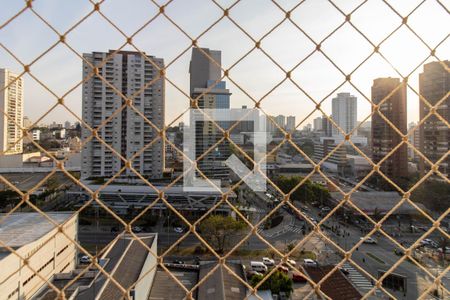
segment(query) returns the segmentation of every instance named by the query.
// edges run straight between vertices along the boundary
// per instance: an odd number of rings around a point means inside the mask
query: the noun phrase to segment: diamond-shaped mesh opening
[[[448,4],[441,1],[271,1],[138,1],[131,4],[110,0],[72,4],[32,1],[8,3],[0,15],[1,83],[0,130],[0,238],[1,250],[0,263],[15,260],[20,270],[6,266],[0,289],[7,298],[74,298],[227,299],[259,299],[269,296],[297,299],[448,298],[448,201],[449,139],[447,33]],[[258,143],[260,136],[243,120],[214,120],[206,109],[258,108],[259,120],[265,120],[264,147]],[[347,92],[357,98],[355,108],[348,99],[336,106],[334,99]],[[190,107],[205,117],[200,126],[191,124]],[[182,133],[194,128],[195,133],[196,149],[190,149],[189,138]],[[202,185],[186,188],[183,184],[200,181]]]

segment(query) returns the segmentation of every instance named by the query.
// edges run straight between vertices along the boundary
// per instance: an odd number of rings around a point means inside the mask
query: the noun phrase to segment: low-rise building
[[[37,212],[13,213],[0,223],[0,239],[4,246],[0,248],[0,299],[30,299],[35,294],[57,273],[72,271],[76,266],[77,249],[71,240],[77,240],[78,224],[78,214],[73,212],[46,212],[47,216],[59,225],[64,232],[63,234],[56,225],[52,223],[44,216]],[[14,249],[19,256],[10,252],[6,246]],[[6,217],[4,214],[0,214],[0,218]],[[28,260],[26,265],[23,259]]]

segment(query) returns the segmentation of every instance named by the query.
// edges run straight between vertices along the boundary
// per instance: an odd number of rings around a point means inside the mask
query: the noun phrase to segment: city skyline
[[[285,77],[282,71],[257,49],[230,71],[230,77],[246,91],[257,100]],[[82,79],[79,70],[81,60],[60,44],[31,68],[33,73],[58,94],[62,94]],[[286,20],[282,25],[261,42],[262,48],[287,70],[315,49],[313,44]],[[345,79],[322,54],[317,52],[292,73],[292,78],[318,102]],[[169,64],[179,53],[179,49],[186,49],[188,39],[171,27],[164,18],[159,17],[157,22],[133,39],[139,49],[151,55],[164,58]],[[411,33],[401,29],[379,49],[404,75],[423,61],[429,53]],[[298,124],[315,106],[312,101],[295,87],[293,83],[285,82],[263,101],[261,107],[270,115],[295,115]],[[222,64],[226,70],[244,53],[236,53],[244,48],[250,50],[252,41],[232,26],[224,27],[226,20],[222,20],[212,31],[199,39],[198,46],[222,50]],[[336,38],[331,38],[324,43],[321,49],[347,73],[366,56],[357,54],[370,54],[369,44],[347,47],[345,41],[357,37],[354,30],[346,25],[335,33],[341,42],[336,43]],[[341,19],[337,10],[328,4],[319,3],[313,4],[306,2],[297,15],[294,9],[293,20],[299,21],[307,32],[318,41]],[[120,36],[98,16],[92,16],[84,26],[96,26],[99,35],[97,39],[83,34],[83,42],[79,38],[84,29],[76,30],[67,36],[67,42],[80,53],[86,53],[118,48],[115,42]],[[12,23],[7,35],[3,34],[4,46],[17,51],[17,56],[25,62],[30,61],[46,46],[36,40],[36,52],[30,51],[23,53],[19,48],[30,41],[18,41],[15,37],[25,26],[34,25],[32,30],[43,31],[43,36],[51,40],[52,33],[40,21],[28,18],[29,24],[17,21]],[[373,79],[380,77],[399,77],[391,67],[378,56],[374,56],[352,75],[352,80],[370,100],[370,86]],[[51,106],[57,100],[25,74],[25,115],[35,120],[44,113],[43,108]],[[441,39],[443,33],[439,30],[432,30],[431,24],[423,25],[424,18],[434,12],[440,12],[436,6],[426,3],[409,18],[410,25],[427,32],[426,40],[433,48]],[[34,8],[54,22],[59,30],[67,29],[72,20],[88,12],[90,6],[76,6],[68,17],[63,20],[56,15],[59,3],[47,4],[36,4]],[[167,69],[167,77],[189,95],[189,50]],[[167,103],[166,124],[168,124],[189,105],[188,99],[167,82]],[[321,107],[331,115],[331,100],[337,92],[349,92],[357,97],[359,122],[370,114],[370,104],[347,83],[328,97]],[[358,28],[368,30],[373,18],[363,18],[371,10],[382,12],[389,10],[388,6],[369,3],[352,15],[352,20]],[[250,17],[243,6],[238,5],[231,10],[253,35],[260,36],[268,30],[267,26],[257,29],[258,20]],[[193,24],[181,14],[190,8],[180,2],[172,7],[168,5],[167,10],[171,17],[183,20],[182,25],[198,35],[205,24]],[[249,106],[254,107],[253,103],[232,81],[225,78],[229,89],[233,94],[231,107]],[[375,41],[382,39],[382,34],[387,34],[401,19],[390,13],[383,27],[378,29],[378,35],[369,30],[367,34]],[[417,121],[419,116],[419,97],[408,89],[408,122]],[[81,89],[79,88],[67,97],[66,104],[81,118]],[[300,20],[303,13],[318,11],[335,16],[326,20],[323,27],[313,27],[316,21],[306,16]],[[47,116],[48,121],[65,122],[70,116],[70,122],[76,120],[59,107]],[[282,20],[283,16],[270,4],[265,3],[259,8],[261,15]],[[5,52],[0,59],[0,64],[18,73],[23,69]],[[133,10],[136,21],[124,24],[126,33],[132,33],[144,12]],[[217,43],[229,37],[243,42],[241,47]],[[418,92],[418,78],[421,66],[410,76],[410,83]],[[443,43],[436,50],[436,54],[443,60],[442,54],[448,53],[449,43]],[[105,14],[112,15],[118,4],[107,4],[104,9]],[[280,47],[293,39],[292,50],[284,48],[280,57]],[[341,2],[337,5],[346,12],[355,7]],[[65,67],[63,76],[50,76],[59,71],[61,62]],[[408,12],[409,6],[405,4],[395,6],[401,12]],[[404,47],[415,44],[418,51],[404,51]],[[318,116],[316,111],[300,128]],[[5,16],[17,7],[12,5],[4,12]],[[298,103],[294,111],[288,103]],[[440,15],[433,15],[433,21],[438,22]],[[219,18],[220,10],[213,10]],[[212,7],[199,7],[201,11]],[[127,50],[136,50],[128,45]],[[214,12],[208,18],[215,18]],[[71,9],[70,4],[63,9]],[[154,33],[159,38],[153,39]]]

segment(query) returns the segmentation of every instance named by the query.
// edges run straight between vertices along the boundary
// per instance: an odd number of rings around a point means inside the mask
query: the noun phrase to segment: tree
[[[448,183],[436,180],[431,180],[431,179],[424,182],[416,189],[412,192],[411,196],[411,200],[417,202],[421,203],[429,209],[438,212],[442,213],[448,208],[448,204],[450,201],[450,186]]]
[[[291,278],[286,274],[280,271],[276,271],[259,286],[258,290],[265,290],[270,289],[273,294],[278,294],[281,292],[285,292],[288,297],[293,290],[292,286],[293,282]],[[250,280],[250,284],[254,287],[265,277],[262,275],[254,275]]]
[[[236,220],[229,216],[216,215],[212,215],[200,223],[199,228],[203,237],[205,237],[214,249],[216,251],[219,253],[223,253],[228,246],[233,237],[235,237],[247,226],[244,222],[240,220]]]
[[[293,191],[291,199],[310,202],[318,201],[322,204],[329,199],[330,195],[329,191],[326,188],[319,184],[311,182],[310,180],[307,180],[295,190]],[[276,179],[277,186],[285,193],[290,193],[304,178],[300,176],[291,176],[289,177],[281,176]]]

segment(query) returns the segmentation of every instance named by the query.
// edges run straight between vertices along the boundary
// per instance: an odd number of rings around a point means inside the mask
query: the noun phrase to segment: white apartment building
[[[55,273],[68,273],[76,268],[77,248],[66,236],[76,241],[78,228],[78,214],[71,212],[47,212],[47,215],[57,223],[61,225],[65,235],[53,224],[47,218],[36,212],[14,213],[8,216],[0,225],[0,239],[2,243],[14,249],[22,257],[28,260],[28,266],[24,265],[24,261],[4,247],[0,247],[0,300],[21,299],[29,299],[47,283],[42,278],[49,281]],[[1,219],[5,214],[0,214]],[[40,277],[35,272],[39,273]]]
[[[0,94],[0,154],[15,154],[22,153],[23,147],[23,141],[21,140],[22,134],[21,127],[23,123],[23,78],[17,78],[17,75],[6,69],[0,69],[0,88],[2,91]]]
[[[356,127],[357,123],[357,98],[349,93],[338,93],[336,97],[332,99],[332,118],[337,125],[345,132],[348,133]],[[332,133],[334,135],[340,135],[342,134],[338,129],[333,126]]]
[[[83,105],[82,112],[83,120],[93,128],[99,128],[98,136],[102,139],[123,157],[128,159],[158,137],[158,132],[146,120],[130,107],[126,107],[107,121],[126,101],[98,76],[93,76],[83,84]],[[131,99],[135,108],[158,128],[162,129],[164,125],[164,113],[165,95],[164,78],[158,79],[151,84],[147,84],[160,74],[158,68],[164,68],[164,60],[150,56],[145,57],[138,52],[120,51],[112,56],[103,66],[99,67],[99,74],[124,95],[131,98],[137,91],[144,90]],[[111,177],[124,167],[125,163],[106,146],[94,138],[82,149],[82,178],[95,177]],[[164,166],[164,144],[162,140],[158,140],[143,151],[132,162],[132,166],[144,176],[155,178],[161,177]],[[113,51],[107,52],[94,52],[82,56],[93,65],[100,65]],[[83,77],[87,77],[92,72],[92,68],[84,61],[83,66]],[[91,132],[83,127],[82,136],[83,140],[90,136]],[[131,170],[128,169],[120,175],[127,176],[136,176]],[[105,125],[101,126],[105,121]]]

